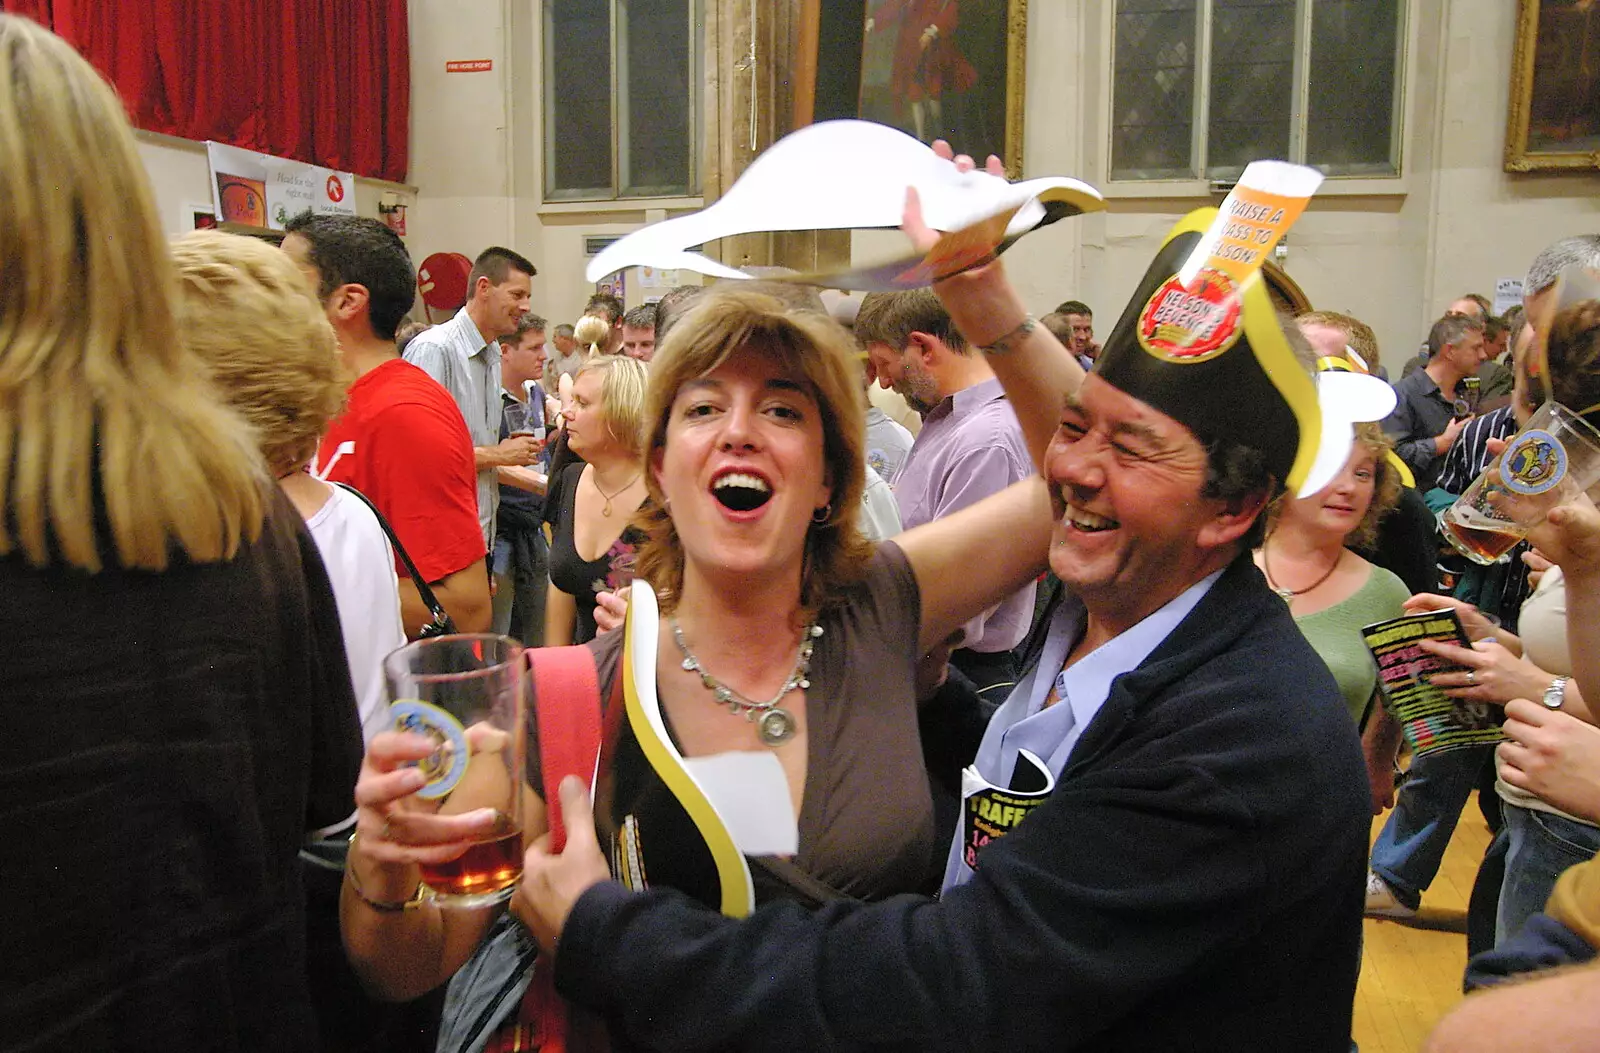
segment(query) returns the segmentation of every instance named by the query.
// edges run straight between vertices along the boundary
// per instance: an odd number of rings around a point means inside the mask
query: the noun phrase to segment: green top
[[[1317,612],[1295,619],[1299,628],[1334,675],[1354,723],[1359,727],[1376,685],[1376,666],[1361,637],[1360,630],[1364,626],[1403,614],[1402,605],[1411,593],[1400,579],[1388,570],[1372,565],[1367,579],[1357,591],[1341,602]]]

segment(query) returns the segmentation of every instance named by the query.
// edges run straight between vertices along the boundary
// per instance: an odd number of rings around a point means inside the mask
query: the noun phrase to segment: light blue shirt
[[[1027,750],[1042,760],[1058,780],[1081,735],[1104,705],[1115,678],[1138,667],[1193,610],[1224,571],[1218,569],[1139,622],[1078,660],[1070,669],[1063,669],[1068,655],[1085,631],[1086,613],[1083,604],[1069,593],[1054,613],[1039,662],[1020,679],[1006,701],[990,720],[974,763],[982,777],[994,786],[1009,787],[1020,750]],[[969,881],[973,872],[962,857],[963,829],[959,821],[948,860],[944,888]],[[1058,701],[1047,709],[1045,703],[1053,686],[1057,689]]]
[[[464,307],[449,321],[418,334],[406,347],[404,359],[422,369],[448,390],[462,413],[473,445],[480,448],[498,444],[502,413],[498,341],[486,341]],[[477,494],[480,525],[487,544],[492,551],[499,491],[497,471],[492,467],[477,471]]]

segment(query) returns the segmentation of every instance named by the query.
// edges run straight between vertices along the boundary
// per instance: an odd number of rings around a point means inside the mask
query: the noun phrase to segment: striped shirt
[[[1486,446],[1489,439],[1507,440],[1520,429],[1508,404],[1477,417],[1468,422],[1445,456],[1437,483],[1438,488],[1459,496],[1494,459]],[[1522,604],[1529,594],[1528,571],[1520,556],[1531,548],[1526,542],[1521,542],[1508,553],[1509,563],[1471,569],[1462,579],[1472,594],[1463,594],[1458,597],[1472,602],[1484,612],[1496,616],[1507,631],[1516,632]]]

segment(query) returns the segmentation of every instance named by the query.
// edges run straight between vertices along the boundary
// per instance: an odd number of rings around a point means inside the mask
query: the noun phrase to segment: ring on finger
[[[380,839],[386,841],[392,840],[391,833],[391,824],[390,819],[386,818],[382,829],[380,833]]]
[[[1476,683],[1476,671],[1469,669],[1466,674],[1466,682],[1468,686],[1474,686]]]

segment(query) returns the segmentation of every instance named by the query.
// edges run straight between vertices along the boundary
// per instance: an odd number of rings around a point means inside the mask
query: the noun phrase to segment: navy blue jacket
[[[632,894],[609,882],[586,892],[568,918],[554,970],[559,991],[608,1015],[619,1038],[661,1050],[1247,1050],[1346,1051],[1357,972],[1369,825],[1369,797],[1360,747],[1333,679],[1249,559],[1242,555],[1143,666],[1116,679],[1106,704],[1084,733],[1050,799],[1012,833],[988,847],[974,879],[936,901],[907,896],[871,905],[837,903],[812,914],[790,903],[764,907],[744,922],[726,919],[669,890]]]

